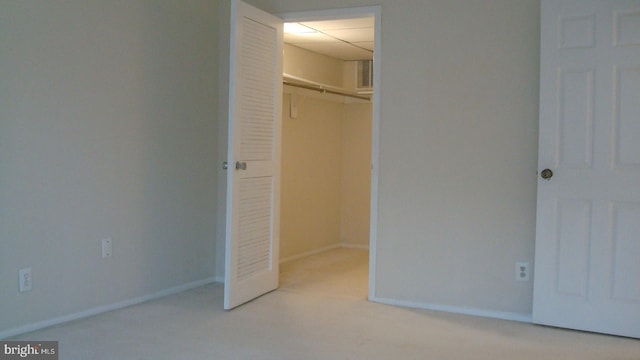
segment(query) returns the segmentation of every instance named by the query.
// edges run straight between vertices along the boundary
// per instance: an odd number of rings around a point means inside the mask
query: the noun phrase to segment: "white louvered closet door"
[[[279,220],[279,198],[282,73],[282,20],[240,1],[233,0],[231,7],[231,34],[228,173],[224,309],[231,309],[277,288],[278,284]]]

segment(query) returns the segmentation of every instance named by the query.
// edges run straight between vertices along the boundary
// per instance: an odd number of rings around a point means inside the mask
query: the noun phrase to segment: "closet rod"
[[[323,93],[327,93],[339,95],[346,96],[363,100],[369,101],[372,99],[368,96],[365,96],[336,87],[313,81],[308,80],[303,78],[285,73],[283,73],[283,84],[286,85],[293,86],[306,89],[318,91]]]
[[[333,90],[324,88],[320,86],[315,86],[296,83],[285,80],[283,80],[283,84],[285,85],[297,87],[312,90],[318,91],[322,93],[327,93],[355,98],[363,100],[370,101],[370,97],[357,95],[337,90]]]

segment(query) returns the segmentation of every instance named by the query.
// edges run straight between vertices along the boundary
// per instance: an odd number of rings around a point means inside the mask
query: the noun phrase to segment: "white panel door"
[[[640,338],[640,0],[623,1],[607,0],[542,0],[539,164],[533,319],[536,323]]]
[[[225,257],[225,275],[224,308],[231,309],[277,288],[279,271],[278,261],[279,253],[280,148],[281,120],[283,23],[280,19],[238,0],[231,3],[231,18],[229,127],[226,252]]]

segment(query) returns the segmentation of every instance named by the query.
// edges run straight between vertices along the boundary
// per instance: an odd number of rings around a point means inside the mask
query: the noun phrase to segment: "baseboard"
[[[5,339],[14,336],[38,330],[55,325],[57,325],[71,321],[81,319],[107,312],[124,308],[178,293],[215,282],[216,278],[211,277],[170,288],[139,297],[89,309],[75,313],[61,316],[7,330],[0,331],[0,339]]]
[[[309,256],[321,253],[327,251],[339,248],[341,244],[335,244],[329,246],[309,251],[299,254],[280,259],[280,264],[300,259]]]
[[[531,314],[504,312],[486,310],[471,308],[452,306],[426,303],[422,303],[400,300],[375,297],[369,299],[370,301],[390,305],[429,310],[439,311],[451,313],[476,316],[521,322],[532,323],[532,318]]]
[[[343,248],[355,249],[368,250],[369,250],[369,245],[356,244],[344,243],[340,243],[339,246]]]

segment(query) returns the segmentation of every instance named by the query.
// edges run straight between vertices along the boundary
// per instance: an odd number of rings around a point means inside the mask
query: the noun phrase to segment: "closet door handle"
[[[246,162],[241,162],[237,161],[235,165],[236,170],[246,170],[247,168],[247,166]]]

